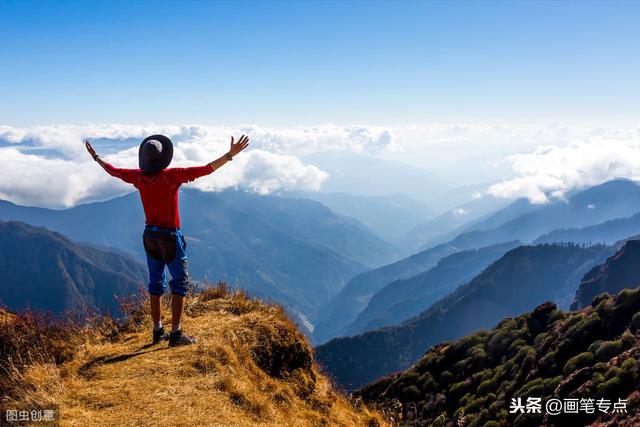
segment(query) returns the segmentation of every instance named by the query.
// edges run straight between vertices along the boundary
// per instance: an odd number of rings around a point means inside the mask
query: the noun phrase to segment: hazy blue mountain
[[[520,245],[518,241],[514,241],[478,249],[464,250],[448,256],[440,260],[436,266],[427,271],[407,279],[393,281],[387,285],[373,296],[366,307],[346,330],[344,335],[354,335],[369,330],[398,324],[405,320],[415,316],[427,309],[434,303],[453,291],[459,286],[469,281],[489,265],[501,257],[508,251]]]
[[[602,264],[595,267],[585,275],[577,290],[575,298],[571,308],[575,310],[588,306],[594,298],[602,293],[606,292],[613,295],[626,288],[637,288],[640,284],[640,240],[629,240],[624,243],[617,253],[609,258]]]
[[[286,193],[286,194],[318,201],[336,213],[342,215],[356,219],[387,241],[395,243],[399,237],[415,226],[421,223],[432,215],[432,211],[424,203],[400,194],[394,194],[386,196],[360,196],[343,193],[305,192]],[[398,249],[403,250],[402,245]]]
[[[629,180],[614,180],[573,194],[565,201],[559,201],[543,205],[532,205],[524,199],[518,200],[501,210],[471,225],[468,230],[451,240],[395,262],[389,265],[365,272],[351,279],[342,291],[324,306],[318,319],[315,335],[319,342],[338,336],[344,335],[346,328],[366,306],[372,296],[392,281],[410,278],[435,266],[440,259],[461,250],[479,248],[501,243],[517,240],[528,243],[543,234],[559,228],[572,226],[583,227],[616,218],[627,217],[640,211],[640,186]]]
[[[532,212],[544,206],[542,205],[532,204],[527,198],[522,198],[506,204],[499,209],[473,221],[461,228],[460,232],[465,232],[491,230],[531,212]]]
[[[417,225],[395,241],[397,246],[404,247],[412,250],[413,253],[420,250],[426,250],[438,244],[444,243],[451,240],[461,233],[468,230],[473,224],[484,219],[488,216],[491,216],[509,203],[507,200],[490,197],[483,197],[481,198],[472,200],[460,205],[437,216],[428,219]]]
[[[184,207],[185,214],[197,222],[203,217],[199,212],[218,196],[224,200],[227,206],[262,218],[273,226],[312,245],[320,245],[369,268],[373,268],[387,263],[396,258],[396,253],[390,245],[379,238],[358,220],[337,215],[321,203],[314,200],[256,194],[240,191],[231,191],[220,193],[210,193],[191,190],[185,192],[187,198]]]
[[[322,185],[321,191],[330,193],[341,192],[357,195],[370,196],[382,196],[394,194],[404,194],[411,198],[425,202],[429,207],[438,211],[438,207],[430,203],[436,196],[444,194],[451,188],[429,171],[402,163],[385,160],[362,154],[345,151],[339,152],[325,152],[311,154],[303,157],[304,162],[312,164],[329,173],[329,177]]]
[[[558,201],[541,206],[529,212],[528,202],[520,201],[500,212],[496,215],[509,217],[521,210],[527,212],[494,228],[486,228],[495,223],[505,219],[492,216],[472,226],[470,230],[461,234],[448,243],[465,248],[485,246],[496,243],[517,239],[524,242],[529,243],[544,234],[557,229],[572,227],[579,228],[590,226],[614,219],[628,217],[640,211],[640,186],[630,180],[614,180],[573,194],[565,201]]]
[[[315,349],[316,357],[325,370],[340,384],[348,388],[355,388],[391,372],[405,369],[419,359],[429,347],[444,341],[454,339],[477,330],[492,327],[502,319],[527,311],[548,300],[560,302],[559,306],[568,308],[582,276],[595,265],[601,262],[613,252],[612,248],[603,246],[581,247],[574,245],[541,245],[537,246],[524,246],[511,250],[468,283],[432,306],[428,310],[398,326],[382,328],[351,337],[336,338]]]
[[[309,331],[318,307],[338,292],[350,278],[371,266],[393,257],[394,253],[390,247],[353,220],[347,220],[334,214],[320,203],[313,201],[273,196],[263,196],[242,192],[207,193],[186,189],[181,192],[181,215],[183,230],[187,238],[191,274],[195,279],[224,280],[243,287],[255,295],[280,302],[289,308]],[[142,233],[144,218],[138,194],[132,193],[111,200],[78,206],[70,209],[60,210],[21,207],[7,202],[0,202],[0,218],[20,220],[59,231],[75,240],[114,247],[131,253],[143,261]]]
[[[362,273],[352,278],[340,292],[323,305],[319,311],[314,332],[315,341],[323,342],[337,336],[343,335],[350,324],[355,320],[357,316],[369,303],[370,298],[390,282],[400,279],[406,279],[429,269],[437,264],[442,258],[459,251],[461,249],[450,245],[441,245],[403,259],[392,264]]]
[[[119,307],[114,295],[125,296],[136,294],[145,286],[147,275],[146,266],[127,256],[77,243],[58,233],[16,221],[0,222],[0,290],[0,302],[10,310],[20,311],[27,308],[50,311],[59,314],[71,310],[98,309],[119,315]]]
[[[583,243],[600,243],[611,244],[630,236],[640,234],[640,212],[630,217],[614,219],[595,225],[587,227],[556,230],[539,237],[534,243],[568,242]]]

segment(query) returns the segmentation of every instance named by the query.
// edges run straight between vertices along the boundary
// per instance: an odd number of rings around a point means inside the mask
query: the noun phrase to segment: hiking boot
[[[161,327],[161,328],[157,330],[153,329],[153,338],[152,342],[154,345],[160,343],[161,341],[168,340],[169,338],[169,333],[165,332],[164,327]]]
[[[186,345],[193,344],[197,342],[197,338],[184,334],[182,330],[178,330],[178,331],[170,333],[169,340],[169,347],[181,346]]]

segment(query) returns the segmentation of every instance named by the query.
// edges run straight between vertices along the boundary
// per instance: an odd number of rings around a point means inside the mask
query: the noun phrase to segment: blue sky
[[[215,125],[257,124],[279,126],[299,126],[323,123],[388,125],[448,120],[517,122],[528,121],[603,124],[634,121],[640,113],[636,97],[640,89],[640,57],[636,54],[640,37],[640,2],[607,1],[387,2],[325,2],[71,1],[6,1],[0,1],[0,115],[2,124],[17,126],[59,123],[201,123]]]

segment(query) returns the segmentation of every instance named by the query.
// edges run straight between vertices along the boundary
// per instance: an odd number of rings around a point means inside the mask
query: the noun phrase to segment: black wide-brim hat
[[[139,150],[139,169],[145,174],[154,174],[169,166],[171,162],[173,154],[173,145],[171,140],[167,137],[163,135],[151,135],[144,139],[140,145]]]

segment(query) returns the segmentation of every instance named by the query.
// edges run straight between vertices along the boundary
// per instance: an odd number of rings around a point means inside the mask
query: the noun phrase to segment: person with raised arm
[[[106,162],[96,153],[89,140],[84,141],[86,148],[95,161],[109,174],[125,182],[133,185],[138,189],[146,218],[146,224],[143,234],[143,241],[149,272],[148,291],[150,295],[150,307],[153,324],[152,344],[156,344],[167,339],[171,347],[196,343],[197,339],[182,332],[181,324],[184,302],[188,288],[188,274],[186,248],[186,241],[180,229],[178,191],[181,185],[207,175],[220,168],[248,146],[249,138],[243,134],[237,142],[232,137],[229,151],[219,158],[203,166],[180,168],[168,168],[173,156],[173,145],[170,139],[163,135],[151,135],[143,140],[139,148],[139,169],[125,169],[117,168]],[[170,287],[172,296],[171,301],[172,322],[171,333],[165,332],[161,319],[161,299],[166,290],[165,266],[171,274]]]

